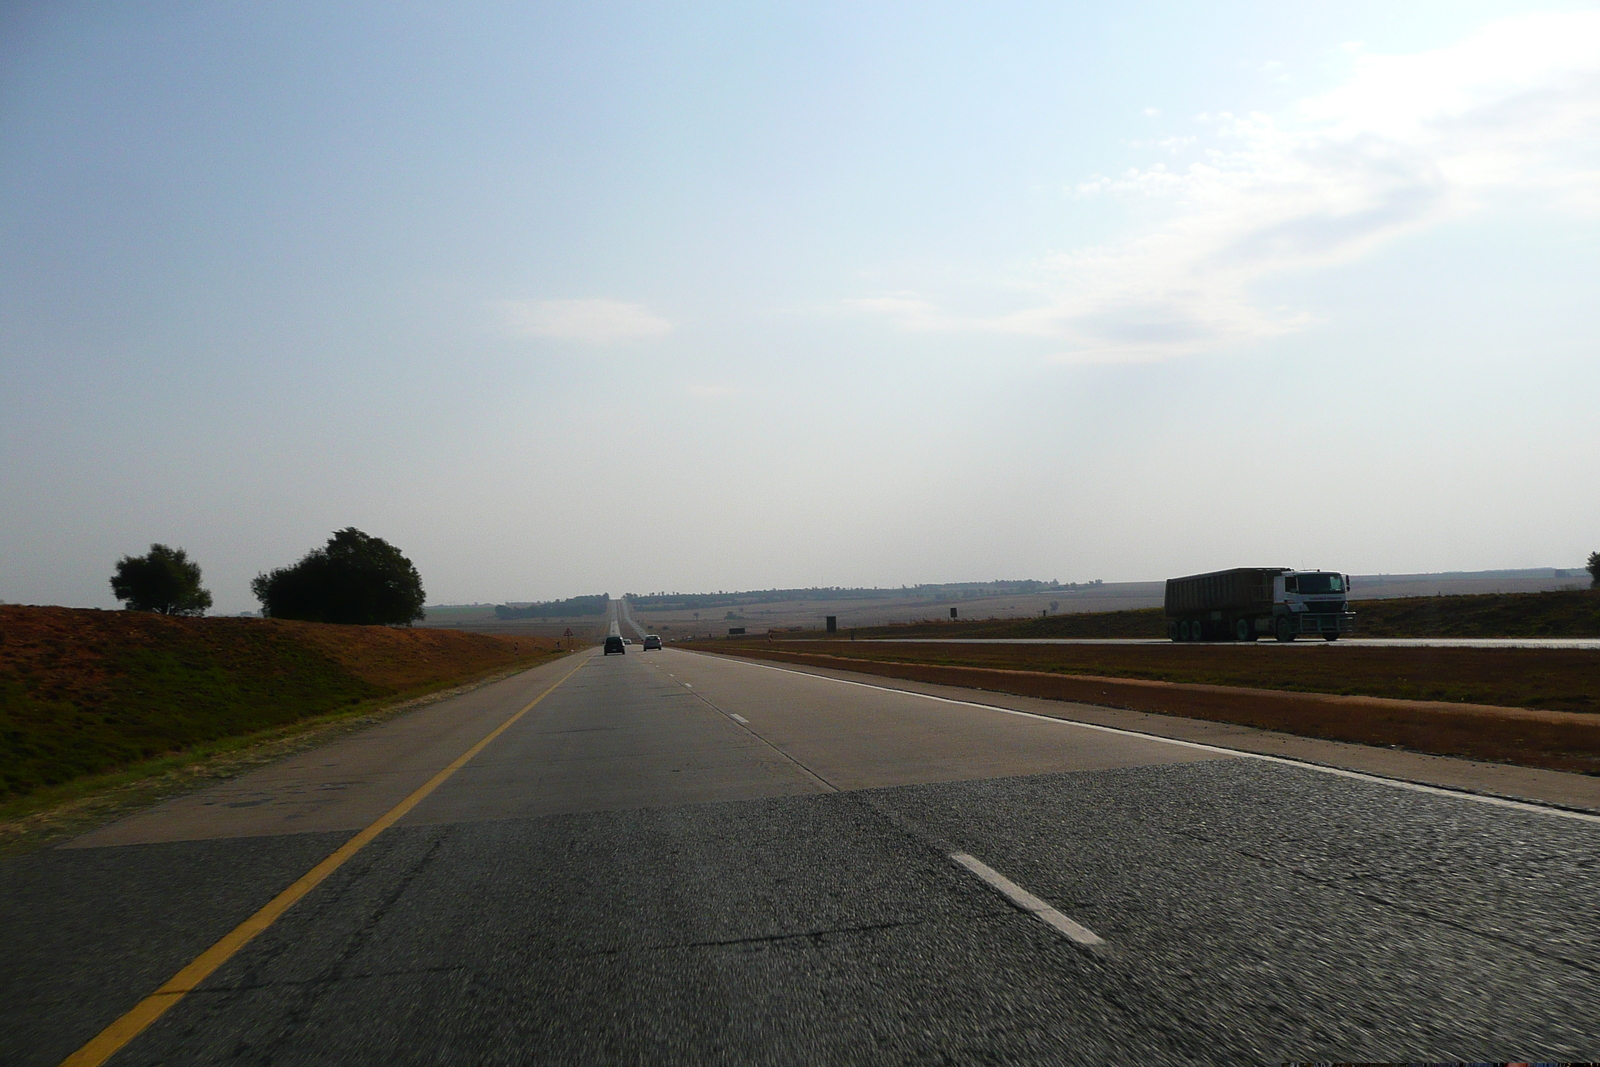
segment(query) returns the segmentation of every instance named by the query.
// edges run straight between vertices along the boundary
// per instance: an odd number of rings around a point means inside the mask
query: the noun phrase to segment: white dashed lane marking
[[[1039,898],[1033,895],[967,853],[951,853],[950,858],[971,872],[998,892],[1017,908],[1032,915],[1040,921],[1076,943],[1087,946],[1096,946],[1104,944],[1103,940],[1087,928],[1077,923]]]

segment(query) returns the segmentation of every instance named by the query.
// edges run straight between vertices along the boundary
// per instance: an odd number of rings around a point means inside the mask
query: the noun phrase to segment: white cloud
[[[672,330],[672,324],[640,305],[605,299],[578,299],[574,300],[508,301],[496,305],[505,328],[514,335],[576,342],[593,345],[648,339],[663,336]]]
[[[1525,16],[1496,22],[1454,46],[1414,55],[1377,57],[1352,46],[1354,70],[1344,85],[1299,103],[1287,116],[1196,115],[1208,137],[1192,147],[1175,137],[1146,145],[1187,155],[1187,166],[1159,164],[1077,184],[1077,197],[1119,197],[1141,221],[1133,232],[1103,245],[1053,254],[1036,264],[1030,283],[1045,299],[1038,306],[1013,314],[980,318],[952,316],[918,294],[901,293],[851,303],[913,330],[985,330],[1053,338],[1064,343],[1059,359],[1081,361],[1162,359],[1266,338],[1301,328],[1312,320],[1302,310],[1265,307],[1256,295],[1257,283],[1270,277],[1352,261],[1403,234],[1490,206],[1500,197],[1533,197],[1549,209],[1600,218],[1600,12]]]

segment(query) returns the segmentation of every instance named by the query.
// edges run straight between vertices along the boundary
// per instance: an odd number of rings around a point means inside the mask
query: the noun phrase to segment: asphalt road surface
[[[1376,638],[1344,637],[1332,643],[1318,637],[1305,635],[1292,642],[1281,642],[1268,638],[1250,643],[1250,647],[1309,648],[1326,647],[1448,647],[1471,648],[1531,648],[1600,650],[1600,638]],[[870,643],[1024,644],[1060,645],[1169,645],[1174,643],[1168,638],[927,638],[910,637],[862,639]],[[1236,644],[1236,642],[1204,642],[1208,644]]]
[[[0,861],[0,1064],[52,1065],[81,1048],[340,847],[366,842],[231,955],[160,1003],[168,1010],[111,1055],[110,1064],[1236,1063],[1317,1060],[1600,1060],[1600,819],[1415,789],[759,665],[670,650],[608,657],[584,652],[100,829],[61,849]],[[432,790],[376,835],[354,836],[432,782]],[[460,759],[521,709],[525,712],[468,760]]]

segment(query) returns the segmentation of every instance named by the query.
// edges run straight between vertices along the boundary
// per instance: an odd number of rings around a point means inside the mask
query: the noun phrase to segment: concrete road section
[[[110,1055],[109,1064],[774,1063],[1222,1063],[1303,1060],[1600,1059],[1599,817],[1417,789],[744,662],[675,651],[570,659],[378,726],[363,735],[113,825],[65,848],[0,863],[0,1063],[58,1064],[344,843],[366,841],[278,917]],[[371,840],[350,835],[425,784],[433,790]]]

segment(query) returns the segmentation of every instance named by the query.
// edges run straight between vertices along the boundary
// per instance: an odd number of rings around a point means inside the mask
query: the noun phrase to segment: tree
[[[257,576],[250,585],[267,617],[359,625],[407,624],[423,619],[424,590],[417,569],[395,546],[352,527],[335,532],[324,547],[314,549],[292,567],[281,568]]]
[[[149,553],[143,556],[126,556],[118,561],[110,581],[114,594],[129,610],[150,611],[171,615],[203,615],[212,605],[212,595],[201,587],[201,567],[187,557],[186,551],[157,543],[151,545]]]
[[[1591,576],[1591,580],[1592,587],[1600,588],[1600,552],[1592,552],[1589,557],[1586,565],[1586,569]]]

